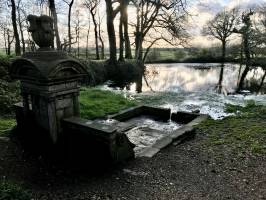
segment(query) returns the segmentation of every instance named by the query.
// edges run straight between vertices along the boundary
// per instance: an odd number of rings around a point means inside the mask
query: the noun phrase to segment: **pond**
[[[264,72],[259,66],[248,73],[245,84],[245,90],[240,94],[234,94],[239,78],[240,68],[243,72],[244,68],[237,64],[226,63],[224,67],[223,78],[222,82],[223,90],[222,94],[217,93],[216,89],[215,89],[219,81],[221,66],[220,64],[206,63],[175,63],[173,64],[151,64],[147,65],[146,81],[144,78],[143,81],[142,93],[139,94],[135,92],[136,85],[132,84],[128,90],[118,90],[109,88],[106,84],[102,89],[112,90],[118,93],[123,93],[126,97],[136,99],[149,105],[170,108],[174,112],[178,110],[185,111],[198,111],[203,114],[209,114],[214,119],[220,119],[231,114],[225,113],[225,104],[243,105],[249,100],[253,100],[258,104],[266,104],[265,86],[259,89]]]

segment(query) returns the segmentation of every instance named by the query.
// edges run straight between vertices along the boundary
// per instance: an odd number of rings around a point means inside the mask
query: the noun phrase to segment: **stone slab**
[[[176,122],[179,123],[187,124],[188,123],[192,121],[198,117],[199,115],[200,117],[200,114],[188,112],[182,112],[184,111],[180,112],[172,113],[171,119]]]
[[[207,115],[202,115],[198,116],[198,117],[187,124],[189,126],[194,126],[199,124],[203,121],[207,119],[208,119],[209,116]]]
[[[177,139],[182,136],[193,131],[195,129],[191,126],[185,125],[184,126],[174,131],[169,135],[173,140]]]
[[[143,106],[138,106],[131,108],[121,111],[116,114],[112,115],[109,115],[108,118],[113,119],[120,121],[124,121],[129,119],[132,118],[133,118],[142,114],[143,114]]]
[[[152,145],[152,147],[158,149],[162,149],[172,143],[173,139],[171,137],[167,136],[164,137],[156,141],[156,143]]]
[[[125,132],[131,129],[136,127],[136,123],[132,122],[131,123],[129,122],[119,122],[119,123],[114,126],[116,126],[118,131],[121,132]]]
[[[98,123],[95,121],[88,120],[76,117],[70,117],[72,118],[67,118],[62,121],[67,125],[68,123],[71,126],[76,126],[78,128],[82,128],[82,127],[89,131],[89,130],[97,133],[98,134],[111,134],[115,132],[116,132],[117,129],[114,127],[109,125],[105,125],[100,123]]]
[[[144,150],[136,155],[138,157],[146,157],[150,158],[152,157],[160,151],[160,149],[152,147],[149,147],[145,149]]]

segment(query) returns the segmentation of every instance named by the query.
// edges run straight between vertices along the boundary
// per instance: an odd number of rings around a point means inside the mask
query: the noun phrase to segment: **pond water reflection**
[[[254,100],[258,104],[266,104],[265,85],[260,91],[259,95],[256,93],[261,82],[264,72],[261,68],[257,68],[249,72],[246,78],[245,86],[244,88],[252,91],[253,93],[234,94],[237,87],[240,65],[238,64],[225,64],[222,83],[224,94],[219,94],[215,89],[219,81],[221,65],[209,63],[206,64],[176,63],[174,64],[151,64],[147,65],[147,74],[146,78],[148,85],[143,79],[142,93],[139,94],[135,92],[135,84],[130,85],[130,90],[113,90],[114,92],[121,93],[128,97],[136,99],[146,104],[170,108],[173,111],[181,110],[182,111],[193,111],[198,110],[204,114],[208,114],[215,119],[220,119],[231,114],[225,113],[225,104],[229,103],[231,104],[244,105],[247,100]],[[106,85],[103,89],[110,89]],[[224,93],[230,94],[226,96]]]
[[[172,64],[153,64],[147,65],[147,80],[150,87],[148,87],[143,80],[143,92],[151,91],[150,86],[154,91],[163,91],[178,92],[182,91],[187,92],[193,92],[214,90],[217,85],[219,81],[220,69],[221,64],[215,64],[209,63],[205,64],[185,63],[176,63]],[[238,64],[225,64],[222,84],[226,90],[230,93],[234,93],[237,87],[240,65]],[[253,83],[257,81],[258,86],[264,73],[264,72],[261,68],[257,68],[249,72],[246,79],[246,85],[247,87],[251,85],[251,81]],[[261,92],[265,92],[265,90]]]

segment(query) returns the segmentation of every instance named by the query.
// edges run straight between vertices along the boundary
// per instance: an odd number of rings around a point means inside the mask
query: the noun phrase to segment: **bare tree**
[[[136,8],[136,12],[137,18],[135,28],[136,28],[135,35],[135,59],[139,61],[143,62],[143,44],[147,35],[154,31],[158,33],[163,33],[178,40],[183,40],[188,36],[183,25],[186,21],[186,17],[187,13],[185,10],[185,1],[179,0],[175,0],[167,1],[169,0],[156,1],[134,0],[133,2]],[[155,40],[159,40],[158,38],[154,38]],[[163,37],[163,39],[167,37]]]
[[[233,10],[227,11],[225,10],[217,14],[212,20],[208,21],[206,25],[203,30],[203,34],[218,39],[222,44],[222,61],[224,62],[226,54],[226,45],[230,36],[232,35],[237,22],[237,10],[235,9],[231,9]]]
[[[122,61],[125,59],[123,58],[132,59],[131,47],[130,42],[128,30],[128,10],[129,0],[119,0],[120,6],[120,16],[119,31],[120,47],[119,56],[119,60]],[[124,57],[124,53],[125,51],[125,55]]]
[[[147,50],[158,41],[165,38],[170,37],[176,40],[182,40],[188,36],[183,25],[185,24],[187,14],[185,6],[186,6],[186,2],[182,0],[163,0],[159,1],[143,0],[133,0],[133,4],[135,5],[136,9],[136,15],[137,17],[135,27],[135,57],[136,61],[140,64],[141,68],[141,74],[144,74],[145,70],[144,63],[144,59],[146,58],[145,54],[143,59],[144,50],[143,52],[143,45],[147,36],[151,39],[150,35],[153,31],[155,34],[161,33],[166,36],[161,38],[153,37],[153,41],[148,42],[152,45]],[[137,92],[141,92],[142,84],[142,77],[139,77],[139,80],[137,82]]]
[[[116,44],[116,37],[114,25],[114,20],[116,16],[119,12],[120,10],[120,6],[117,6],[114,10],[113,5],[118,1],[114,0],[105,0],[106,4],[106,12],[107,24],[107,28],[109,43],[109,49],[110,55],[109,62],[111,63],[115,63],[117,62],[117,58],[116,51],[117,53]]]
[[[98,8],[100,1],[101,0],[85,0],[84,5],[88,8],[90,13],[92,17],[92,19],[94,26],[95,45],[96,51],[96,60],[99,60],[100,58],[99,52],[98,35],[98,25],[96,20],[96,16]]]
[[[128,30],[128,10],[129,0],[124,0],[124,4],[123,2],[121,12],[122,17],[122,21],[124,29],[124,33],[125,49],[125,58],[130,59],[132,59],[131,45],[130,42]]]
[[[77,57],[81,56],[80,55],[80,37],[81,27],[81,23],[79,13],[79,12],[77,9],[76,15],[76,19],[74,23],[75,29],[76,38],[77,48]]]
[[[223,10],[223,11],[218,13],[213,19],[207,22],[206,26],[203,30],[203,34],[218,39],[222,44],[222,54],[221,59],[222,57],[222,63],[219,80],[218,82],[217,89],[218,93],[222,93],[222,85],[223,75],[224,65],[226,54],[226,45],[230,36],[233,34],[233,31],[237,23],[237,9],[233,9],[228,11],[227,10]]]
[[[48,0],[50,12],[51,12],[51,16],[53,17],[54,21],[54,27],[55,31],[56,43],[57,50],[60,50],[61,48],[61,43],[58,29],[58,25],[57,14],[55,5],[55,1],[53,0]]]
[[[125,44],[124,34],[123,27],[124,29],[123,24],[123,19],[124,15],[123,17],[124,7],[124,0],[120,0],[120,15],[119,30],[119,43],[120,41],[119,50],[119,61],[124,61],[124,42]]]
[[[239,86],[238,84],[237,92],[241,91],[242,90],[244,81],[246,76],[250,69],[251,65],[251,43],[252,27],[252,23],[250,17],[255,13],[251,10],[247,13],[243,13],[242,16],[242,23],[244,24],[242,28],[238,30],[238,29],[235,28],[233,31],[234,32],[242,35],[243,41],[243,48],[245,56],[246,62],[246,66],[243,72],[239,81]]]
[[[15,0],[10,0],[11,4],[11,9],[12,7],[11,11],[12,21],[13,29],[15,40],[15,52],[17,56],[21,55],[20,39],[19,37],[17,25],[16,7],[16,5]]]
[[[89,42],[89,37],[91,24],[90,19],[89,17],[88,23],[88,27],[86,37],[86,59],[88,59],[89,52],[88,48]]]
[[[68,0],[63,0],[68,6],[69,7],[68,10],[68,50],[69,54],[71,52],[71,48],[72,42],[71,43],[72,38],[71,33],[71,12],[74,1],[75,0],[66,1]]]
[[[21,2],[21,0],[18,0],[17,7],[18,19],[18,23],[20,32],[22,47],[22,52],[25,53],[25,49],[26,49],[24,36],[23,27],[24,29],[23,22],[27,21],[26,20],[26,16],[25,12],[22,7]],[[21,13],[23,13],[23,16],[21,16]]]
[[[100,17],[99,12],[98,13],[98,25],[99,39],[101,43],[101,59],[104,59],[105,57],[105,48],[104,41],[102,35],[103,29],[102,31],[101,26],[103,18]]]
[[[0,26],[0,30],[2,31],[4,42],[5,49],[6,55],[11,55],[11,46],[14,40],[14,36],[12,30],[9,28],[8,23],[4,22],[6,23],[1,23]]]
[[[1,10],[3,14],[0,18],[0,29],[2,40],[4,43],[5,53],[8,55],[10,55],[11,51],[11,45],[14,39],[14,37],[12,29],[12,23],[9,16],[8,17],[9,10],[7,6],[6,9],[7,7],[6,13],[5,13]],[[4,10],[4,5],[0,8]]]

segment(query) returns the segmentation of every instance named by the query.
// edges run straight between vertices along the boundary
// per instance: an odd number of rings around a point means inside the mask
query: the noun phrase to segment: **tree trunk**
[[[244,81],[250,69],[248,66],[246,66],[243,73],[242,74],[241,78],[239,82],[239,86],[238,87],[237,92],[241,91],[243,88]]]
[[[88,59],[88,43],[89,37],[90,27],[87,32],[86,41],[86,59]]]
[[[109,45],[110,59],[110,63],[114,63],[114,65],[117,61],[116,48],[116,39],[114,26],[113,22],[114,18],[114,15],[112,5],[112,1],[110,0],[105,0],[106,4],[107,23],[107,29],[109,41]]]
[[[124,34],[125,50],[125,58],[128,59],[132,59],[132,57],[131,46],[129,37],[128,32],[128,7],[129,1],[127,0],[125,0],[125,5],[123,10],[121,14],[123,16],[122,19],[124,30]]]
[[[14,37],[13,35],[13,39],[11,39],[10,32],[11,31],[7,30],[7,52],[6,50],[7,55],[11,55],[11,45],[13,41]]]
[[[80,29],[79,24],[78,22],[77,33],[77,46],[78,44],[77,51],[77,55],[79,59],[80,56]]]
[[[15,52],[17,56],[21,55],[20,41],[17,27],[16,18],[16,7],[15,0],[11,0],[12,12],[11,10],[12,18],[12,22],[14,34],[15,40]]]
[[[264,82],[264,81],[266,77],[266,70],[263,71],[265,71],[263,76],[259,87],[257,92],[258,94],[263,86]]]
[[[99,52],[98,36],[98,28],[97,23],[95,18],[95,14],[91,13],[94,25],[95,40],[96,55],[96,60],[99,60],[100,59]]]
[[[218,93],[222,93],[223,84],[222,86],[223,79],[224,65],[226,54],[226,42],[224,39],[222,42],[222,59],[221,68],[220,72],[219,79],[217,87],[217,91]]]
[[[137,6],[137,22],[135,36],[135,43],[136,47],[135,54],[135,58],[137,61],[138,62],[142,62],[143,60],[143,35],[144,37],[143,28],[143,22],[144,12],[143,3],[141,6],[141,10],[139,6]]]
[[[4,43],[6,55],[7,55],[7,47],[8,41],[6,37],[7,37],[6,33],[7,35],[7,29],[5,28],[4,27],[3,32]]]
[[[71,0],[70,4],[69,4],[68,19],[68,37],[69,41],[67,42],[69,42],[69,46],[68,51],[70,54],[71,50],[71,38],[72,40],[71,35],[71,12],[72,6],[74,2],[74,0]]]
[[[54,27],[55,31],[56,43],[57,50],[60,50],[61,48],[61,44],[58,28],[57,15],[56,11],[55,4],[54,0],[49,0],[49,8],[54,21]]]
[[[119,31],[120,46],[119,51],[119,61],[124,61],[124,41],[123,28],[123,24],[122,20],[123,22],[123,17],[122,12],[123,8],[122,6],[120,12],[120,16]]]
[[[22,22],[21,21],[20,10],[18,13],[18,20],[20,32],[22,45],[22,52],[25,53],[25,43],[23,31],[22,26]]]
[[[104,42],[102,38],[101,31],[101,23],[99,20],[99,31],[98,29],[99,33],[99,39],[101,43],[101,59],[104,59],[105,55],[104,49],[105,47]]]
[[[140,27],[140,9],[138,4],[137,6],[136,12],[137,20],[136,26],[135,37],[135,58],[137,61],[139,47],[139,43]]]
[[[247,30],[243,35],[243,39],[244,51],[246,59],[246,66],[243,73],[242,72],[242,76],[241,76],[237,90],[237,92],[241,91],[243,88],[244,81],[250,69],[251,63],[250,51],[249,40],[249,34]],[[249,30],[249,28],[246,29]]]

